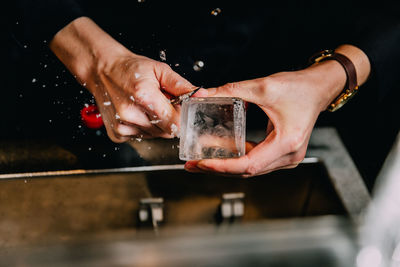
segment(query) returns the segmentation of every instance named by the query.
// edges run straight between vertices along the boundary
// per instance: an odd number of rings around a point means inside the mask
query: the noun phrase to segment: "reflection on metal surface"
[[[75,170],[48,171],[44,172],[17,173],[9,174],[0,174],[0,179],[16,179],[37,178],[61,176],[77,175],[88,174],[98,174],[119,173],[142,172],[156,171],[163,170],[184,170],[184,164],[175,164],[173,165],[159,165],[151,166],[131,167],[119,168],[101,169],[85,170],[81,169]]]
[[[4,174],[0,174],[0,180],[13,179],[40,178],[46,177],[67,176],[71,175],[94,174],[122,173],[139,172],[143,172],[165,170],[184,170],[184,164],[174,164],[172,165],[155,165],[151,166],[129,167],[121,168],[99,169],[92,169],[86,170],[82,169],[72,170],[48,171],[40,172],[18,173]],[[313,157],[309,157],[304,159],[300,164],[306,164],[317,163],[321,161],[317,158]]]
[[[368,208],[365,216],[360,238],[360,242],[362,247],[358,256],[357,267],[391,267],[400,266],[399,262],[400,218],[400,132],[395,142],[383,165],[381,170],[377,178],[374,190],[374,196],[372,201]]]

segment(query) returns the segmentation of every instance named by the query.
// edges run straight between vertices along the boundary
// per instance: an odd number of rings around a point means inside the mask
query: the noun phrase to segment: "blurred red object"
[[[89,106],[85,106],[81,111],[81,116],[82,120],[87,127],[92,129],[96,129],[101,128],[104,124],[100,113],[96,105],[87,105]]]

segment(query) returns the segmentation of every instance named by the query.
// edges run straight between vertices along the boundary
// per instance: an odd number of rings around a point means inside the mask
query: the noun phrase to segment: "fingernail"
[[[189,161],[188,163],[187,161],[184,167],[185,169],[186,170],[190,172],[198,172],[202,171],[198,168],[197,167],[197,162],[195,161]]]

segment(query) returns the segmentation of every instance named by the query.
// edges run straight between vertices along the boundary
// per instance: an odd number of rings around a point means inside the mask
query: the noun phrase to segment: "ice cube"
[[[228,158],[239,157],[245,154],[245,131],[246,119],[244,103],[242,99],[227,97],[211,97],[209,98],[190,98],[182,102],[182,108],[180,125],[181,125],[180,145],[179,156],[181,160],[195,160],[211,158]]]

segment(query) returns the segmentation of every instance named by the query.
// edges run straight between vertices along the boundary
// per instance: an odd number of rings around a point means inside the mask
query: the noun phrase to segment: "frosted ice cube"
[[[228,158],[239,157],[245,154],[245,130],[246,121],[245,108],[243,100],[237,98],[225,97],[211,97],[209,98],[190,98],[182,102],[181,120],[180,124],[181,128],[179,156],[181,160],[194,160],[212,158]]]

